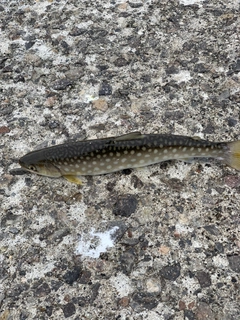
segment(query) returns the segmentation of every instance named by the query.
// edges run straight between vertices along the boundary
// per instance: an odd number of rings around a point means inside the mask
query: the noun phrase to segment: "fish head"
[[[24,160],[24,157],[22,157],[19,161],[20,166],[25,170],[29,172],[44,176],[53,177],[61,177],[62,175],[58,167],[56,166],[52,163],[48,161],[34,162],[29,162]]]

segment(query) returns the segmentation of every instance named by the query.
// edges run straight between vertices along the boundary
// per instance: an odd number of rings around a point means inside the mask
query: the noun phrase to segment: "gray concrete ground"
[[[96,0],[10,1],[0,0],[1,31],[0,36],[0,213],[1,217],[0,246],[0,319],[144,319],[159,320],[176,319],[198,320],[209,319],[232,320],[240,319],[239,282],[240,264],[239,209],[240,177],[238,172],[216,161],[184,162],[168,162],[137,170],[132,170],[101,176],[83,177],[84,187],[75,186],[62,179],[53,179],[32,175],[11,175],[10,170],[18,167],[17,160],[28,151],[72,139],[97,138],[122,134],[136,130],[146,133],[169,133],[196,136],[214,141],[228,141],[240,138],[239,112],[240,108],[239,2],[235,0],[220,0],[104,1]]]

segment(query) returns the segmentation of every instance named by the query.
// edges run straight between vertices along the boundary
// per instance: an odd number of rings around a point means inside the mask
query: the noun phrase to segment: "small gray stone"
[[[65,305],[64,304],[63,311],[65,318],[67,318],[71,317],[74,313],[75,315],[76,309],[74,304],[70,302],[71,303],[69,303]]]
[[[179,263],[178,263],[174,265],[170,265],[166,266],[161,269],[160,273],[162,277],[168,280],[175,281],[180,275],[181,267]]]
[[[67,79],[63,79],[56,81],[53,85],[53,89],[56,90],[65,90],[68,86],[72,86],[73,84],[73,82],[71,80]]]
[[[227,257],[229,262],[230,268],[235,272],[240,273],[240,257],[239,255],[235,255],[233,256],[229,256]]]
[[[125,217],[130,217],[132,213],[136,212],[138,201],[135,195],[123,195],[119,197],[113,207],[113,214],[115,215],[119,215]]]

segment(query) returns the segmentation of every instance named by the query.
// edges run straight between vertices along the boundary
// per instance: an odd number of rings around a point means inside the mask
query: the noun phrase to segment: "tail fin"
[[[240,170],[240,139],[239,141],[231,142],[228,145],[230,150],[230,154],[227,162],[231,167],[237,170]]]

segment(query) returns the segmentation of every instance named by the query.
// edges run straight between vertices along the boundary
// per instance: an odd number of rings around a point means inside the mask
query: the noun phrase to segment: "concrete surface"
[[[0,149],[0,212],[1,218],[0,245],[0,319],[138,319],[161,320],[174,319],[201,320],[206,319],[233,320],[240,319],[239,283],[240,263],[239,209],[240,177],[238,172],[216,161],[194,162],[168,162],[146,168],[84,179],[83,188],[61,179],[53,179],[32,175],[11,175],[10,170],[18,167],[17,160],[28,151],[72,139],[97,138],[122,134],[136,130],[146,133],[167,133],[197,136],[214,141],[228,141],[240,138],[239,112],[240,108],[239,1],[178,0],[146,1],[75,1],[10,1],[0,0]]]

